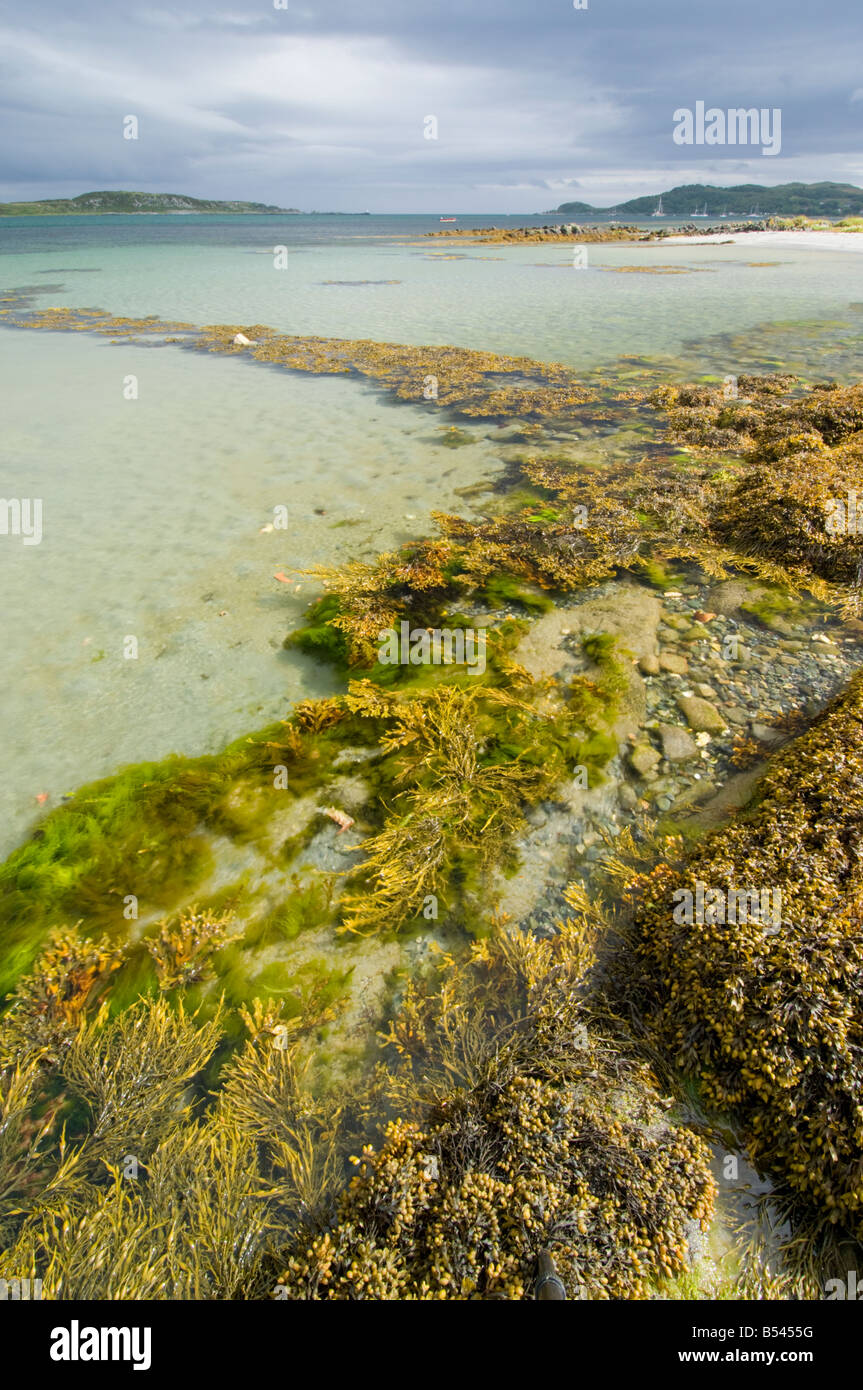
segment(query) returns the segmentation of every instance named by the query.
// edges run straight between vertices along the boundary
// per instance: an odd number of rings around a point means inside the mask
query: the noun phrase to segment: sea
[[[0,327],[0,498],[41,501],[41,540],[0,533],[3,771],[0,781],[0,852],[6,854],[25,838],[39,817],[81,785],[133,761],[216,751],[244,732],[288,715],[295,701],[336,689],[334,674],[282,643],[322,587],[320,569],[365,560],[433,531],[435,510],[479,516],[504,468],[498,421],[459,422],[473,442],[456,450],[442,442],[449,420],[434,403],[392,403],[360,378],[295,374],[232,357],[184,352],[160,343],[116,344],[101,336]],[[142,215],[0,218],[0,299],[25,287],[38,307],[65,306],[206,324],[269,325],[282,332],[410,344],[446,344],[565,363],[581,371],[625,374],[627,364],[654,365],[664,380],[789,367],[811,380],[852,379],[863,365],[862,258],[842,252],[737,245],[589,244],[585,263],[575,265],[571,244],[467,245],[427,236],[442,229],[438,217],[363,215]],[[561,217],[458,217],[456,228],[546,225]]]

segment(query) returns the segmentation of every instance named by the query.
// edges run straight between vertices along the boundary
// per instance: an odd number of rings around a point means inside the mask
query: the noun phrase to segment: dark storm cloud
[[[863,183],[860,129],[863,101],[859,0],[700,3],[685,0],[588,0],[588,10],[576,10],[570,0],[466,0],[466,4],[289,0],[287,10],[263,0],[136,7],[81,0],[73,8],[49,1],[38,8],[0,7],[0,197],[42,197],[116,186],[268,200],[302,207],[516,211],[543,209],[571,197],[605,205],[680,182],[777,182],[831,178]],[[672,113],[699,100],[710,106],[782,108],[782,149],[777,158],[764,158],[758,149],[675,145]],[[122,121],[130,113],[140,120],[140,139],[123,140]],[[437,140],[424,139],[424,118],[437,118]]]

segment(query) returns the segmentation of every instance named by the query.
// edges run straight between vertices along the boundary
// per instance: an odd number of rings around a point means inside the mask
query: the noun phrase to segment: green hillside
[[[119,191],[97,191],[82,194],[72,199],[56,199],[0,204],[0,216],[31,215],[64,215],[120,213],[173,213],[180,212],[203,213],[297,213],[297,209],[287,209],[255,202],[206,200],[179,194],[161,194]]]
[[[688,218],[695,211],[707,211],[710,217],[745,218],[754,214],[762,216],[786,216],[835,217],[860,214],[863,210],[863,189],[849,184],[825,182],[813,184],[792,183],[770,187],[754,184],[745,184],[726,187],[698,184],[678,186],[661,194],[664,212],[670,216]],[[656,208],[659,195],[655,194],[616,204],[616,212],[637,217],[650,216]],[[568,215],[607,212],[611,209],[593,208],[582,202],[568,202],[557,208],[556,212]]]

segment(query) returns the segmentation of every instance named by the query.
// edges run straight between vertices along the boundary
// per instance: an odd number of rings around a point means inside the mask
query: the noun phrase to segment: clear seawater
[[[70,334],[0,329],[3,392],[0,496],[42,498],[44,537],[37,547],[0,534],[2,608],[4,775],[0,783],[0,852],[21,841],[39,812],[82,783],[139,759],[216,750],[231,738],[289,712],[294,700],[333,688],[331,674],[280,644],[320,585],[303,570],[372,556],[432,529],[432,510],[470,511],[482,502],[458,493],[501,471],[493,421],[469,426],[476,443],[454,451],[440,445],[443,421],[431,406],[390,404],[362,382],[263,370],[238,360]],[[125,217],[0,219],[0,295],[22,285],[45,289],[40,302],[208,323],[269,324],[283,331],[407,343],[447,343],[598,368],[629,354],[656,359],[685,377],[689,368],[735,373],[741,343],[767,364],[798,331],[790,325],[773,341],[764,325],[798,324],[809,373],[836,370],[823,348],[826,333],[844,373],[859,366],[863,263],[858,255],[738,246],[590,245],[587,270],[574,271],[570,246],[461,246],[423,239],[440,224],[430,217]],[[613,266],[685,267],[687,274],[610,273]],[[278,506],[288,508],[288,529],[264,531]],[[272,247],[288,246],[288,269],[274,269]],[[506,224],[499,218],[460,218],[458,226]],[[138,378],[138,400],[123,396],[127,376]],[[824,334],[805,327],[825,320]]]

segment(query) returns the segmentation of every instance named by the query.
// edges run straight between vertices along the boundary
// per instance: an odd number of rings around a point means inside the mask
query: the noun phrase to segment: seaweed
[[[647,1069],[624,1060],[614,1042],[600,1030],[583,997],[584,976],[592,964],[592,949],[576,922],[569,921],[547,942],[498,930],[460,961],[441,954],[423,979],[409,982],[402,1005],[384,1037],[389,1056],[380,1080],[398,1116],[353,1161],[356,1172],[323,1232],[300,1232],[289,1248],[278,1282],[288,1298],[341,1300],[529,1298],[539,1249],[550,1248],[571,1298],[647,1298],[663,1279],[682,1273],[689,1265],[687,1223],[709,1221],[715,1189],[702,1140],[665,1119],[666,1106]]]
[[[708,1108],[734,1115],[754,1165],[776,1177],[807,1209],[811,1231],[837,1226],[859,1239],[863,1236],[863,1120],[860,1113],[863,968],[860,927],[863,904],[859,831],[863,813],[863,674],[858,674],[807,732],[772,757],[752,803],[737,820],[702,839],[685,859],[665,856],[649,873],[632,874],[625,888],[631,907],[630,942],[638,970],[625,972],[653,1038],[683,1074],[693,1077]],[[673,908],[700,885],[723,894],[781,889],[781,922],[769,924],[760,911],[726,921],[725,908],[706,908],[700,921],[685,922]]]

